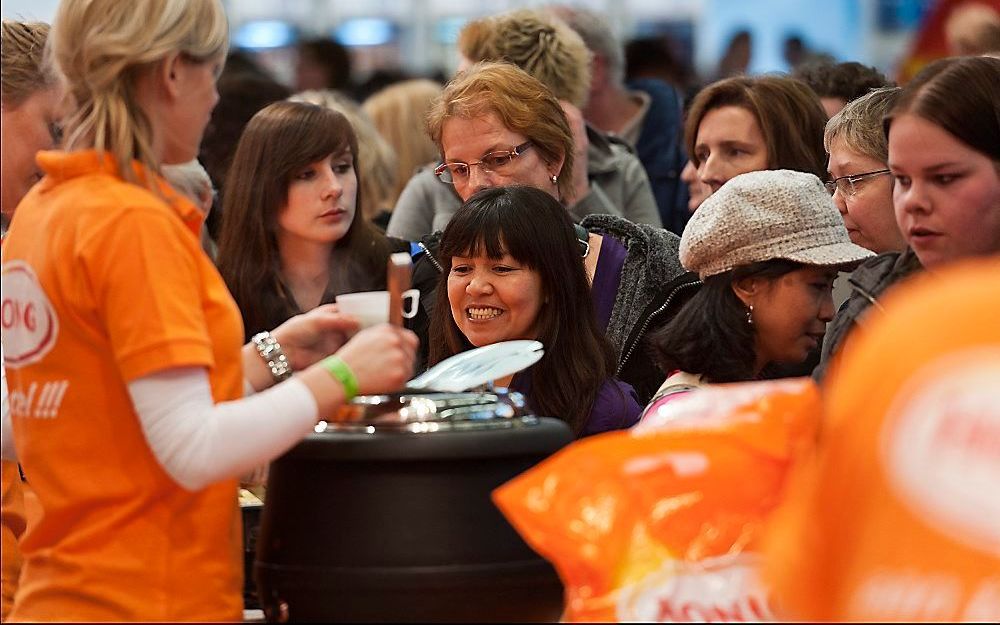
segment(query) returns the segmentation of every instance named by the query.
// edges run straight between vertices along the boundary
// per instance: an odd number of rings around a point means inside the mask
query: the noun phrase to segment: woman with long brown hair
[[[259,111],[248,124],[238,146],[227,179],[219,244],[218,267],[242,313],[247,337],[297,314],[334,301],[339,294],[386,289],[386,262],[392,252],[411,252],[409,242],[384,236],[361,212],[362,166],[357,159],[358,145],[355,133],[344,115],[325,107],[299,102],[278,102]],[[427,316],[422,306],[411,323],[420,336],[426,336]],[[432,272],[429,281],[419,281],[414,285],[428,296],[437,282]]]

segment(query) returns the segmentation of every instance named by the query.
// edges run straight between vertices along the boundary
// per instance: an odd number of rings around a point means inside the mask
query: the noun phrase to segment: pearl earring
[[[558,178],[556,175],[552,175],[550,179],[551,179],[551,181],[554,185],[558,183]]]

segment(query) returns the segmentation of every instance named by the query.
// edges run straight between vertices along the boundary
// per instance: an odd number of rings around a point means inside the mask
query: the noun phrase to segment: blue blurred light
[[[393,42],[397,36],[397,27],[395,23],[385,18],[353,18],[345,21],[334,29],[333,36],[338,42],[346,46],[374,46],[387,44]]]
[[[461,30],[469,20],[465,17],[457,17],[456,16],[443,18],[438,20],[434,27],[434,38],[437,43],[445,45],[455,45],[458,40],[458,36]]]
[[[242,24],[233,35],[232,40],[235,47],[250,49],[263,49],[278,48],[293,45],[298,40],[298,35],[294,26],[288,22],[280,20],[254,20]]]

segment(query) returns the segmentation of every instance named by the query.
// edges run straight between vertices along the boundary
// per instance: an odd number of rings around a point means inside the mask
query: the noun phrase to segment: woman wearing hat
[[[786,170],[768,170],[737,175],[706,200],[690,220],[681,241],[680,260],[686,269],[697,272],[705,285],[652,340],[661,366],[670,373],[649,407],[653,408],[671,395],[708,383],[736,382],[757,379],[769,364],[799,364],[822,342],[825,326],[833,317],[832,283],[838,269],[874,255],[851,242],[843,221],[820,180],[811,174]]]

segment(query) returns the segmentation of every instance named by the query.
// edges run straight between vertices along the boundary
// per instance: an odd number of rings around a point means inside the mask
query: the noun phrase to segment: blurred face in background
[[[868,176],[851,181],[847,179],[840,180],[833,195],[833,200],[843,218],[852,242],[877,253],[904,250],[906,243],[896,224],[892,201],[892,177],[888,173]],[[831,141],[828,167],[831,180],[885,170],[887,165],[874,158],[851,149],[841,136]]]
[[[841,98],[835,97],[821,97],[820,100],[822,106],[828,118],[831,118],[839,112],[846,106],[847,102]]]
[[[703,116],[699,124],[695,145],[695,155],[698,162],[697,173],[702,183],[714,193],[728,180],[740,174],[768,169],[768,155],[763,133],[755,116],[751,111],[740,106],[727,105],[712,109]]]
[[[328,68],[317,60],[311,52],[304,51],[300,51],[295,64],[295,85],[297,91],[324,89],[329,87],[331,80]]]
[[[917,115],[908,113],[892,119],[889,134],[889,166],[895,178],[893,197],[896,220],[907,242],[925,267],[932,268],[962,258],[1000,253],[1000,163],[969,146],[939,126]]]
[[[355,217],[357,192],[357,179],[350,150],[345,150],[339,154],[332,155],[304,167],[295,174],[289,184],[286,205],[279,210],[277,234],[279,246],[305,243],[333,246],[347,234]]]
[[[687,185],[689,193],[688,209],[691,213],[695,212],[702,202],[710,195],[711,191],[708,187],[703,184],[698,176],[697,168],[692,161],[688,160],[681,173],[680,179]]]
[[[54,87],[37,91],[17,105],[4,102],[0,106],[0,151],[2,178],[0,182],[0,197],[2,201],[2,211],[6,219],[13,215],[17,205],[33,184],[41,178],[41,172],[34,161],[37,151],[53,149],[59,140],[61,119],[65,113],[61,88]]]

